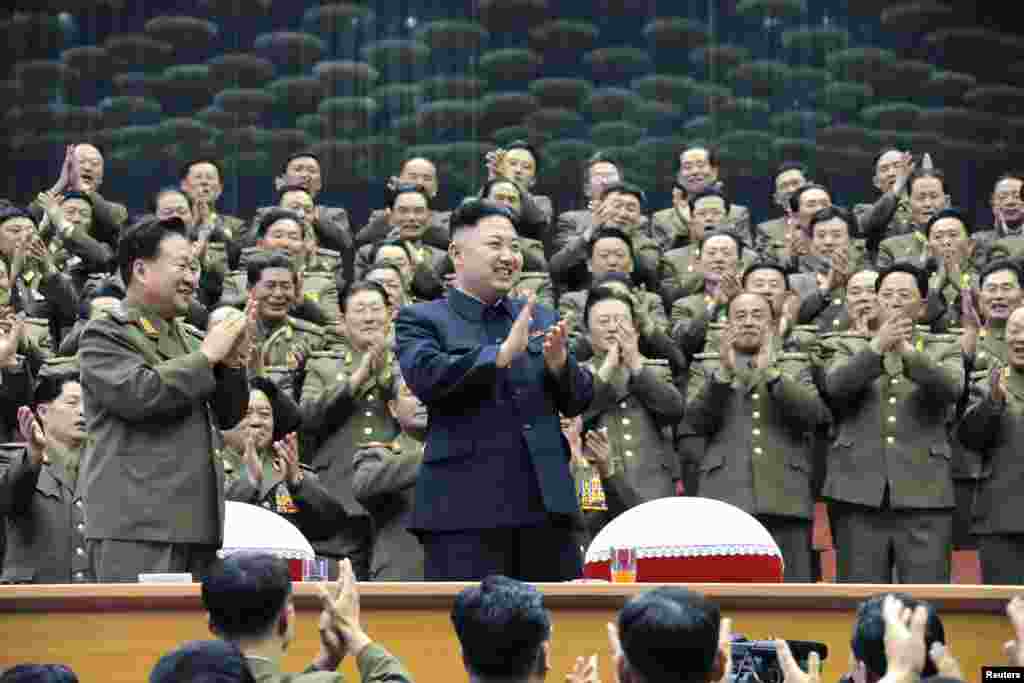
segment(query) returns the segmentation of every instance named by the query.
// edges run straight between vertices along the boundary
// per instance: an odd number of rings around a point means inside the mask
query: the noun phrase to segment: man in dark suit
[[[453,213],[451,254],[457,278],[446,299],[404,307],[396,322],[396,339],[402,371],[411,389],[429,408],[427,444],[417,484],[411,528],[419,533],[425,549],[425,575],[428,580],[477,579],[497,572],[531,581],[573,579],[581,572],[579,550],[574,546],[572,524],[580,515],[569,467],[569,450],[560,430],[559,412],[572,418],[586,409],[593,396],[592,377],[567,350],[568,327],[553,312],[528,301],[507,299],[522,266],[513,216],[505,207],[487,200],[469,201]]]
[[[205,572],[221,543],[224,510],[223,469],[217,450],[221,444],[216,428],[232,428],[243,416],[249,399],[245,367],[247,318],[240,316],[213,326],[203,339],[178,318],[187,313],[196,284],[191,248],[183,221],[148,219],[126,230],[119,243],[118,265],[128,293],[119,307],[90,322],[81,336],[79,352],[86,421],[95,443],[87,449],[80,475],[84,480],[86,535],[99,581],[135,581],[141,572]]]

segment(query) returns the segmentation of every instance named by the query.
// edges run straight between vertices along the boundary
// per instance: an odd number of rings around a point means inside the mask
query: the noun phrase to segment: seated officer
[[[179,176],[180,188],[189,197],[198,239],[208,241],[210,251],[221,252],[212,262],[227,263],[222,272],[237,268],[245,225],[241,219],[219,212],[215,206],[223,191],[223,176],[219,164],[213,160],[200,158],[191,161],[184,165]]]
[[[301,217],[293,212],[281,209],[273,209],[264,212],[257,228],[257,246],[243,250],[241,261],[244,269],[249,259],[258,254],[271,250],[282,250],[288,253],[296,267],[300,296],[297,297],[291,310],[293,316],[318,324],[333,323],[337,318],[338,287],[335,272],[331,270],[309,269],[314,260],[310,250],[312,245],[303,238],[303,225]],[[247,297],[248,287],[245,270],[230,272],[224,282],[224,291],[220,303],[241,306]]]
[[[9,461],[6,471],[0,474],[0,518],[6,519],[7,549],[2,583],[66,583],[94,581],[84,540],[83,489],[77,473],[87,437],[77,363],[74,358],[52,358],[41,369],[30,408],[23,406],[19,409],[18,418],[25,444],[8,444],[2,447]],[[33,411],[40,417],[36,422]]]
[[[753,514],[773,535],[784,557],[787,581],[810,582],[812,574],[812,533],[814,499],[811,486],[812,458],[809,435],[827,420],[827,410],[813,381],[809,354],[779,352],[775,343],[776,327],[769,302],[759,294],[741,293],[729,303],[729,326],[720,333],[718,353],[696,355],[688,389],[687,420],[697,433],[707,435],[707,445],[698,469],[697,495],[725,501]]]
[[[836,436],[831,449],[823,495],[830,502],[829,514],[836,543],[839,581],[856,583],[890,583],[895,568],[902,583],[945,583],[949,581],[954,501],[947,423],[964,389],[964,365],[960,346],[951,335],[929,335],[916,327],[928,292],[927,275],[906,262],[883,270],[875,282],[882,322],[874,331],[867,319],[855,320],[850,332],[834,335],[825,341],[828,360],[824,382],[836,425]]]
[[[385,406],[393,385],[394,367],[390,341],[393,326],[391,306],[386,290],[377,283],[360,281],[349,287],[342,297],[342,318],[348,347],[313,354],[307,364],[301,399],[304,427],[312,445],[312,465],[331,494],[343,504],[349,519],[331,539],[315,543],[318,554],[334,558],[350,557],[359,576],[366,578],[369,571],[371,521],[367,511],[356,500],[352,491],[353,457],[359,443],[370,441],[385,442],[395,437],[399,429]]]
[[[847,330],[850,326],[850,320],[845,314],[846,285],[849,275],[860,270],[864,264],[864,253],[863,244],[854,239],[857,234],[856,218],[844,209],[837,207],[829,207],[814,214],[809,223],[810,240],[808,257],[799,260],[802,273],[790,279],[799,281],[793,284],[801,299],[798,319],[800,324],[815,325],[822,334]]]
[[[624,471],[626,481],[641,502],[676,494],[676,482],[681,480],[679,462],[672,448],[670,430],[683,417],[684,399],[672,381],[672,374],[667,361],[646,359],[640,352],[632,299],[603,285],[590,291],[584,311],[590,343],[594,356],[584,364],[594,375],[594,398],[583,417],[585,430],[603,430],[611,446],[611,471]]]
[[[954,209],[945,209],[931,216],[925,228],[925,234],[928,240],[926,247],[930,267],[935,269],[929,280],[929,295],[924,319],[935,332],[943,332],[961,325],[962,293],[975,287],[977,283],[977,270],[972,257],[975,247],[968,224],[963,214]]]
[[[950,198],[947,192],[943,172],[937,170],[918,170],[912,173],[907,183],[909,211],[907,229],[904,233],[881,240],[875,264],[881,269],[896,263],[910,263],[919,268],[926,268],[928,255],[926,248],[928,241],[926,227],[931,218],[942,210],[950,206]]]
[[[757,225],[754,231],[754,248],[763,257],[781,261],[790,212],[789,198],[792,193],[808,183],[808,173],[805,165],[795,162],[787,161],[780,164],[773,177],[773,190],[771,198],[773,205],[783,211],[783,216],[766,221]]]
[[[250,382],[250,396],[246,415],[235,430],[234,438],[225,438],[225,448],[219,451],[224,462],[226,499],[262,506],[277,513],[299,528],[307,538],[328,538],[345,520],[345,509],[329,495],[313,471],[299,462],[299,447],[296,432],[301,426],[299,408],[289,395],[264,378],[252,378]]]
[[[690,241],[665,252],[661,255],[659,269],[660,293],[668,307],[680,298],[692,295],[700,291],[704,284],[703,272],[700,267],[701,247],[707,234],[729,232],[728,226],[722,222],[729,210],[729,202],[719,190],[707,190],[692,197],[688,202],[691,207],[688,231]],[[757,253],[744,247],[742,258],[744,265],[748,265],[757,259]]]
[[[545,256],[544,240],[548,235],[550,224],[550,213],[545,214],[533,201],[533,197],[514,180],[499,175],[491,177],[478,194],[479,199],[489,199],[510,209],[518,220],[521,250],[524,258],[523,270],[527,272],[548,272],[548,265]]]
[[[422,546],[409,529],[415,484],[424,453],[427,422],[427,409],[411,391],[399,372],[394,372],[392,396],[386,406],[401,430],[396,439],[390,442],[368,441],[361,444],[353,459],[354,472],[352,486],[354,496],[369,512],[373,520],[374,536],[370,580],[422,581],[424,576],[424,558]]]
[[[151,208],[158,219],[167,220],[176,217],[184,222],[189,236],[193,241],[193,254],[198,263],[197,268],[200,274],[195,298],[207,311],[211,310],[222,297],[225,277],[229,260],[237,261],[238,253],[233,243],[225,243],[225,235],[205,229],[200,233],[196,223],[197,217],[192,207],[190,198],[178,187],[170,186],[161,189],[154,195]]]
[[[286,367],[293,371],[301,371],[313,352],[322,350],[325,345],[323,329],[319,326],[289,315],[296,302],[299,283],[299,275],[293,261],[284,251],[274,251],[257,255],[250,259],[247,265],[247,280],[250,297],[256,304],[257,316],[257,326],[253,352],[256,356],[256,368],[261,369],[271,367]]]
[[[410,287],[413,294],[424,300],[431,300],[443,294],[443,274],[450,269],[450,262],[446,251],[425,242],[424,237],[429,227],[430,213],[428,194],[422,186],[401,184],[395,187],[389,220],[398,234],[397,242],[404,246],[411,261],[412,275]],[[356,254],[355,276],[358,280],[364,278],[367,269],[373,262],[376,247],[371,244],[360,248]]]
[[[63,195],[40,193],[35,202],[44,212],[46,224],[39,232],[53,254],[56,267],[71,276],[76,291],[80,291],[90,276],[94,274],[111,272],[114,268],[114,249],[108,244],[95,238],[93,234],[93,207],[89,195],[79,192],[69,192]]]
[[[387,189],[392,192],[400,185],[423,186],[431,202],[435,202],[439,188],[439,180],[436,165],[430,160],[421,156],[411,156],[402,160],[398,176],[393,176],[388,180]],[[356,234],[356,243],[361,246],[399,238],[398,230],[394,228],[390,220],[391,208],[373,210],[366,225]],[[422,239],[425,243],[446,251],[450,243],[449,228],[451,212],[431,209],[427,229]]]

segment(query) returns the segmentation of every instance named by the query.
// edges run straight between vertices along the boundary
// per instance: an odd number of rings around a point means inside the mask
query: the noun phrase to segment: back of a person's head
[[[704,683],[710,679],[715,669],[719,648],[720,613],[717,606],[700,595],[683,588],[662,587],[637,595],[624,606],[618,615],[618,631],[627,670],[643,683]]]
[[[551,627],[549,614],[544,607],[541,593],[532,586],[503,576],[489,576],[478,585],[463,590],[456,598],[450,617],[461,645],[465,666],[472,677],[479,679],[523,679],[546,666],[542,645],[549,640]]]
[[[68,666],[59,664],[19,664],[0,672],[0,683],[78,683],[78,677]]]
[[[160,658],[150,673],[149,683],[252,683],[254,678],[241,651],[233,644],[216,640],[188,642]]]
[[[914,609],[920,604],[927,609],[928,615],[925,632],[926,645],[929,651],[934,642],[946,643],[943,623],[934,607],[925,601],[919,601],[904,593],[890,593],[873,596],[859,605],[851,643],[851,648],[856,659],[864,663],[870,680],[875,680],[884,676],[887,670],[884,639],[885,629],[885,622],[882,609],[886,595],[892,595],[900,600],[906,608]],[[929,657],[922,673],[923,677],[933,676],[938,673]]]
[[[285,560],[262,553],[237,553],[216,563],[202,582],[202,600],[209,614],[210,626],[220,637],[230,640],[241,638],[262,636],[268,634],[278,618],[291,592],[291,582],[288,565]]]

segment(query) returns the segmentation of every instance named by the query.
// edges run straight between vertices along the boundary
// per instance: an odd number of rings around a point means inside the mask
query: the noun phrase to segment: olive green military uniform
[[[637,331],[644,337],[656,331],[667,333],[669,328],[669,322],[660,296],[640,288],[633,288],[634,310]],[[586,334],[585,308],[589,289],[563,293],[559,298],[558,310],[560,317],[568,322],[571,339],[578,339]]]
[[[780,262],[784,261],[785,243],[785,235],[787,227],[786,217],[781,217],[757,224],[755,230],[753,247],[762,258]]]
[[[124,303],[91,321],[82,334],[79,350],[85,414],[92,442],[84,458],[80,476],[84,478],[86,529],[95,570],[100,581],[136,581],[138,573],[190,571],[201,577],[222,541],[224,512],[223,469],[216,452],[221,446],[220,430],[235,427],[247,410],[249,394],[245,368],[212,367],[200,349],[201,333],[178,320],[164,320],[144,309]]]
[[[914,232],[915,228],[910,218],[911,214],[908,195],[904,191],[898,196],[889,191],[879,197],[874,204],[862,203],[854,205],[853,212],[860,227],[861,234],[877,243],[889,238]]]
[[[565,212],[559,219],[559,228],[565,218],[571,214],[577,215],[571,231],[561,235],[556,232],[555,245],[558,250],[549,261],[549,267],[552,279],[561,289],[575,290],[588,286],[589,280],[587,265],[590,255],[590,244],[584,237],[587,229],[593,225],[593,217],[590,211],[585,212]],[[658,283],[657,277],[661,248],[650,233],[650,227],[645,218],[643,223],[624,232],[630,237],[636,271],[634,277],[636,281],[644,283],[651,290],[655,289]],[[594,235],[602,228],[594,226]]]
[[[997,403],[991,399],[991,382],[987,372],[972,387],[970,404],[959,427],[959,435],[965,445],[980,452],[991,474],[981,484],[971,531],[977,534],[984,582],[990,584],[1004,584],[1019,585],[1024,583],[1024,518],[1021,514],[1021,504],[1024,500],[1024,463],[1020,451],[1024,438],[1024,372],[1014,368],[1007,368],[1007,395],[1005,401]]]
[[[915,266],[923,268],[926,264],[927,258],[926,248],[928,240],[923,229],[891,237],[882,240],[876,260],[876,264],[879,269],[884,269],[896,263],[909,263]]]
[[[813,380],[810,356],[805,353],[773,353],[768,368],[753,369],[746,365],[747,357],[739,353],[736,372],[727,372],[722,368],[719,354],[700,354],[691,369],[687,408],[688,419],[698,433],[707,435],[706,451],[699,465],[698,495],[730,503],[757,517],[774,536],[783,554],[786,581],[809,582],[812,576],[811,538],[813,514],[811,435],[829,416]]]
[[[444,274],[454,271],[447,251],[422,241],[414,243],[406,243],[409,250],[416,252],[419,262],[413,264],[413,275],[407,287],[412,295],[429,301],[442,296],[444,291]],[[363,279],[372,266],[371,259],[376,246],[371,244],[360,248],[356,253],[355,274],[356,279]]]
[[[592,372],[594,379],[594,398],[583,417],[586,431],[606,428],[611,448],[610,456],[612,472],[623,471],[629,487],[641,502],[675,495],[675,482],[682,479],[680,464],[672,449],[671,430],[682,418],[685,406],[683,396],[674,384],[667,360],[643,359],[642,369],[635,374],[621,364],[607,382],[597,375],[604,360],[604,353],[583,364]]]
[[[704,275],[699,269],[700,251],[700,243],[696,243],[670,250],[661,255],[659,269],[659,292],[667,305],[671,305],[680,299],[702,292],[705,284]],[[756,252],[744,247],[738,272],[742,273],[747,267],[757,261],[758,256]]]
[[[1011,260],[1019,266],[1024,262],[1024,235],[1007,235],[995,238],[990,238],[985,242],[986,246],[984,250],[986,264],[997,260],[1006,259]],[[979,241],[979,234],[975,233],[972,237]]]
[[[869,339],[851,333],[835,335],[827,340],[829,359],[825,382],[837,429],[830,457],[823,495],[831,502],[830,513],[838,556],[838,572],[840,581],[863,583],[891,583],[894,565],[902,583],[944,583],[949,581],[954,497],[947,427],[964,387],[964,363],[957,338],[949,335],[930,335],[916,330],[911,351],[877,353]]]
[[[356,659],[356,666],[359,672],[361,683],[412,683],[413,678],[398,659],[378,643],[372,642],[361,651]],[[300,674],[288,674],[282,672],[279,665],[265,658],[259,657],[247,657],[247,663],[256,683],[345,683],[344,676],[339,672],[318,671],[311,668]]]
[[[689,222],[685,216],[675,205],[654,213],[651,220],[652,227],[651,232],[654,240],[662,250],[669,250],[692,243],[692,239]],[[724,222],[725,231],[732,233],[749,245],[751,240],[750,215],[749,210],[742,205],[732,204],[728,215]]]
[[[308,265],[301,271],[302,297],[307,301],[317,305],[325,320],[334,323],[339,317],[339,294],[337,278],[340,254],[324,249],[318,249],[316,255],[310,257]],[[243,306],[248,296],[248,285],[245,265],[255,254],[268,253],[263,248],[249,247],[242,252],[240,269],[226,273],[220,304]]]
[[[374,536],[370,579],[380,581],[422,581],[424,577],[424,552],[419,540],[408,529],[411,518],[414,488],[422,459],[425,444],[402,431],[393,442],[364,442],[354,456],[352,491],[355,497],[369,512],[373,520]]]
[[[370,534],[371,526],[369,514],[356,499],[352,490],[353,457],[359,443],[370,441],[389,441],[400,431],[385,404],[391,398],[393,371],[391,364],[378,376],[370,378],[354,393],[348,380],[359,366],[364,353],[353,349],[347,351],[330,351],[313,353],[307,362],[305,380],[301,394],[301,406],[305,431],[313,453],[311,465],[330,494],[340,501],[348,514],[348,522],[331,539],[313,543],[318,553],[330,557],[351,557],[360,577],[365,579],[369,570]]]
[[[515,288],[507,295],[513,298],[527,298],[531,294],[536,295],[536,302],[554,309],[556,308],[556,293],[549,272],[523,271],[519,274]]]
[[[259,350],[262,355],[264,368],[287,368],[294,373],[301,372],[312,353],[326,349],[327,344],[324,328],[300,319],[289,316],[268,334],[261,324],[260,337],[257,341]]]

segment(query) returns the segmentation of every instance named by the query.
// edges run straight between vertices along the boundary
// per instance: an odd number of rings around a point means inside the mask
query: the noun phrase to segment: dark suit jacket
[[[145,316],[140,310],[122,306],[90,322],[81,336],[79,352],[84,409],[89,433],[94,438],[81,467],[86,505],[86,537],[91,538],[170,543],[220,544],[222,537],[224,501],[222,464],[217,454],[221,444],[216,427],[227,429],[238,423],[247,408],[249,393],[245,369],[213,368],[198,349],[201,342],[178,321],[168,322]]]
[[[542,523],[551,515],[579,517],[579,510],[569,466],[570,451],[560,429],[559,414],[576,417],[586,409],[593,397],[592,376],[570,355],[561,377],[553,377],[546,369],[543,352],[543,331],[557,322],[557,314],[542,306],[535,307],[528,349],[505,369],[495,366],[499,348],[525,302],[505,299],[490,307],[453,288],[445,299],[403,307],[396,322],[396,340],[402,372],[410,388],[429,408],[429,426],[426,449],[417,484],[412,529],[432,531],[479,529]]]

